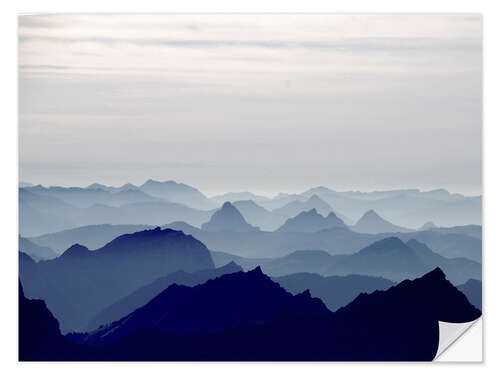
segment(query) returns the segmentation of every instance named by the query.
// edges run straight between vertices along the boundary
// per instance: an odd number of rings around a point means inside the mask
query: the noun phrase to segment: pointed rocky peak
[[[387,220],[381,217],[378,213],[371,209],[366,212],[358,221],[352,228],[353,229],[358,232],[375,234],[378,233],[401,232],[407,232],[411,231],[410,229],[398,226],[393,224]]]
[[[312,208],[312,209],[305,211],[300,212],[295,218],[300,217],[311,217],[320,218],[318,217],[325,218],[320,214],[319,214],[316,208]]]
[[[325,203],[324,200],[323,200],[316,194],[314,194],[306,201],[310,203],[318,202]]]
[[[208,222],[204,223],[202,226],[202,230],[209,231],[215,231],[213,232],[222,231],[245,232],[257,231],[259,228],[254,227],[247,223],[242,215],[234,205],[228,201],[223,204],[221,208],[214,213]]]
[[[440,267],[436,267],[435,269],[429,272],[420,278],[422,280],[426,280],[441,281],[441,282],[446,280],[446,276],[445,274]]]
[[[332,210],[327,216],[327,218],[338,218],[338,217]]]
[[[247,272],[248,275],[264,275],[260,266],[261,265],[259,265],[254,268],[254,269]]]
[[[365,213],[362,217],[363,218],[380,218],[381,220],[381,217],[377,214],[375,210],[371,209],[366,212]]]
[[[326,218],[319,213],[315,207],[310,210],[301,212],[296,216],[287,220],[277,231],[288,232],[295,232],[314,233],[326,229],[330,229],[336,227],[340,227],[344,228],[346,227],[342,220],[337,217],[332,211]]]
[[[337,311],[338,315],[349,314],[363,314],[364,310],[371,314],[392,314],[396,317],[404,316],[410,320],[425,316],[437,320],[453,323],[459,323],[468,322],[476,319],[482,314],[479,310],[469,303],[465,295],[449,282],[441,269],[438,267],[419,278],[412,280],[405,280],[395,286],[383,291],[378,291],[368,294],[361,294],[349,304]]]

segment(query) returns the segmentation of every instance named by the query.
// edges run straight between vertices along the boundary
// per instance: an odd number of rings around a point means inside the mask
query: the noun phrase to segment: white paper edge
[[[439,362],[482,362],[483,358],[482,349],[482,316],[475,321],[464,323],[448,323],[439,321],[439,344],[437,353],[434,361]]]

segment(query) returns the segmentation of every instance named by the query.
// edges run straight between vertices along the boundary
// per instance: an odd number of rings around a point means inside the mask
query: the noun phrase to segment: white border
[[[473,1],[456,0],[452,1],[424,0],[415,1],[387,0],[346,1],[340,2],[327,1],[263,0],[226,1],[218,0],[202,1],[174,1],[122,0],[118,2],[105,2],[101,0],[69,1],[58,0],[26,1],[13,2],[3,1],[1,7],[0,35],[2,39],[1,82],[1,172],[0,194],[2,270],[1,317],[1,345],[0,349],[2,372],[8,374],[15,372],[28,373],[48,371],[52,374],[87,374],[89,370],[118,371],[125,374],[134,373],[143,368],[150,373],[159,373],[185,371],[224,374],[285,371],[289,374],[297,374],[312,370],[319,373],[329,373],[339,371],[343,374],[352,372],[389,373],[416,373],[450,370],[457,374],[481,371],[495,371],[498,359],[498,347],[495,342],[498,338],[499,304],[495,286],[499,285],[498,274],[500,245],[496,226],[500,219],[496,214],[500,211],[499,145],[500,137],[498,112],[500,65],[499,51],[500,21],[498,2],[477,0]],[[48,363],[33,364],[17,362],[17,253],[17,185],[17,14],[39,12],[53,13],[66,12],[137,12],[146,13],[151,11],[174,12],[277,12],[394,13],[458,13],[465,12],[482,13],[484,17],[485,54],[484,141],[484,250],[484,289],[485,365],[447,364],[425,364],[409,366],[404,364],[284,364],[280,363],[264,364],[195,364],[87,363],[78,365],[67,363],[52,364]]]

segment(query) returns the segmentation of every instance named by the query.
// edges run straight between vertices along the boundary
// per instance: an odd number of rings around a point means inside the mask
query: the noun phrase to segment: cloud
[[[41,41],[55,43],[95,43],[108,45],[123,44],[130,44],[142,46],[159,46],[189,48],[251,48],[282,49],[303,49],[326,50],[341,52],[377,52],[400,51],[431,51],[447,49],[448,50],[478,51],[482,48],[480,41],[475,39],[429,38],[349,38],[331,41],[298,40],[294,41],[286,40],[242,40],[172,39],[151,38],[139,39],[112,37],[98,37],[74,38],[49,36],[21,36],[18,40],[22,43],[36,41]]]

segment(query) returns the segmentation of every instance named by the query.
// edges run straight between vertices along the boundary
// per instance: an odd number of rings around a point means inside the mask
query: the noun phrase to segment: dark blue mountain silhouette
[[[213,214],[209,221],[202,225],[202,230],[210,232],[252,232],[259,231],[260,228],[254,227],[247,223],[239,211],[229,202],[225,202],[222,207]]]
[[[319,214],[315,208],[308,211],[303,211],[296,216],[287,220],[277,231],[282,232],[305,232],[314,233],[318,231],[335,227],[347,228],[343,221],[337,217],[333,211],[332,211],[325,217]]]
[[[142,329],[154,329],[165,333],[186,334],[204,334],[220,332],[226,329],[244,327],[266,323],[281,315],[298,316],[330,316],[331,312],[326,307],[321,300],[310,296],[309,290],[295,296],[282,289],[278,284],[274,282],[258,268],[251,271],[227,274],[197,286],[191,287],[174,284],[167,288],[145,305],[119,320],[92,333],[85,339],[85,343],[99,344],[108,343],[131,334]]]
[[[473,279],[469,279],[466,283],[456,286],[458,290],[465,294],[470,303],[480,310],[482,310],[482,282],[478,280]]]
[[[153,282],[138,289],[129,295],[115,302],[104,309],[91,320],[86,330],[91,331],[98,328],[102,325],[114,322],[125,316],[144,305],[161,292],[168,287],[173,284],[191,286],[201,284],[209,280],[223,275],[242,271],[242,268],[232,261],[224,266],[214,269],[203,270],[191,273],[183,271],[178,271],[158,279]]]
[[[293,273],[295,274],[272,278],[288,291],[293,294],[300,293],[308,289],[313,297],[320,298],[332,312],[350,302],[361,293],[370,293],[376,290],[385,290],[394,285],[394,282],[380,277],[376,277],[359,275],[337,276],[329,276],[325,277],[312,273]]]
[[[116,326],[123,334],[127,327],[132,333],[95,350],[86,345],[70,345],[58,335],[57,323],[40,300],[35,307],[20,295],[20,357],[24,360],[136,360],[259,361],[431,361],[435,356],[439,340],[438,321],[465,322],[476,320],[481,314],[445,277],[443,272],[438,268],[413,281],[406,280],[388,290],[359,295],[355,300],[335,313],[329,312],[306,293],[293,297],[257,271],[227,275],[193,288],[172,285],[146,305],[129,316],[130,324],[124,319]],[[195,327],[187,326],[187,331],[196,331],[197,320],[210,323],[215,333],[179,334],[167,333],[169,326],[166,321],[194,321]],[[245,308],[248,303],[240,293],[236,301],[225,299],[226,287],[240,286],[243,281],[250,300],[270,301],[269,310],[263,312],[260,304],[250,306],[250,311]],[[158,310],[167,312],[171,306],[185,307],[188,315],[174,314],[162,315]],[[97,336],[93,335],[69,335],[74,340],[92,341]],[[206,293],[196,294],[204,288],[210,290],[209,301],[219,301],[221,304],[207,304]],[[238,328],[221,329],[227,325]],[[162,318],[151,322],[154,316]],[[254,319],[263,316],[265,321]],[[233,319],[241,315],[243,320]],[[180,328],[170,326],[174,331]]]
[[[173,230],[157,228],[153,230],[148,230],[120,236],[98,250],[92,251],[81,245],[73,245],[57,259],[35,263],[23,256],[20,260],[20,277],[27,297],[43,298],[52,312],[60,322],[62,331],[82,329],[88,324],[88,320],[115,301],[128,295],[138,288],[170,273],[180,270],[193,272],[214,267],[209,251],[202,243],[191,236]]]
[[[21,282],[19,282],[19,361],[41,361],[64,360],[83,360],[97,357],[89,353],[95,352],[81,345],[77,345],[70,342],[61,334],[59,327],[59,323],[47,308],[44,300],[28,299],[25,296]]]

